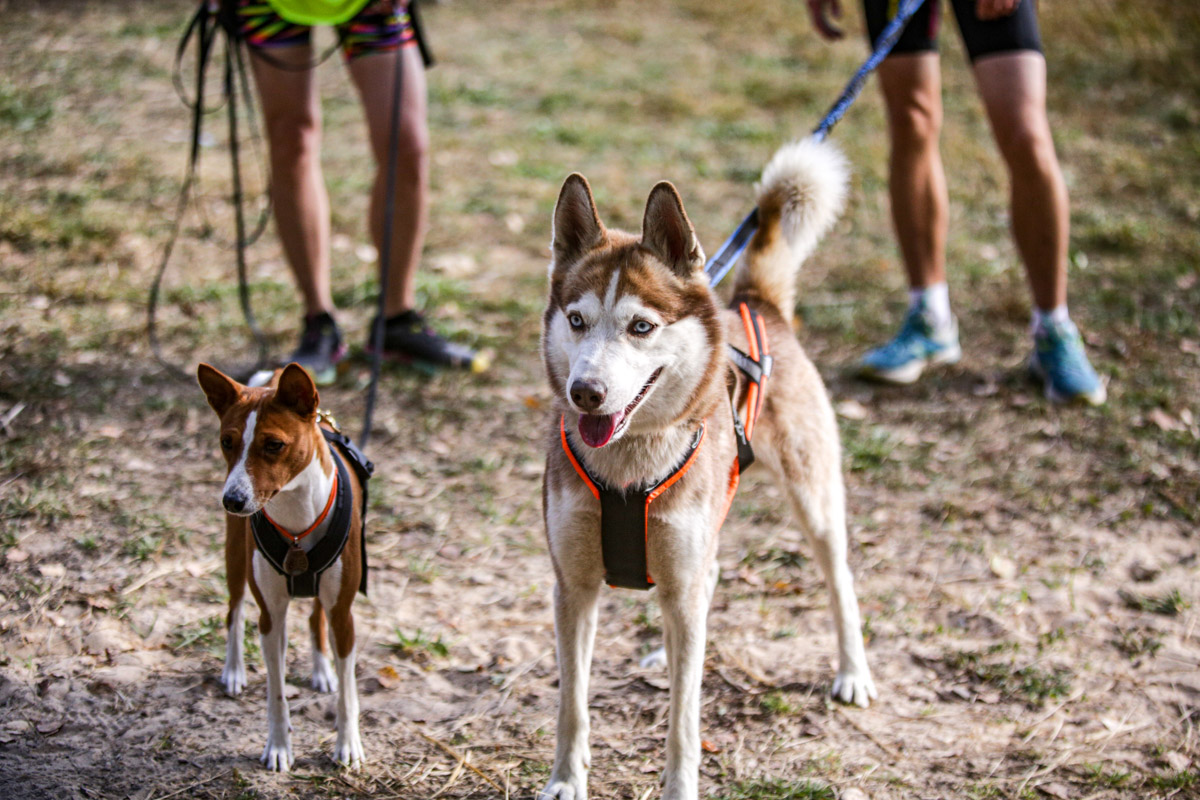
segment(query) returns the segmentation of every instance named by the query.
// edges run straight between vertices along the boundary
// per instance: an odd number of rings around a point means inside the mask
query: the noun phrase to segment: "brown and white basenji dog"
[[[788,498],[831,590],[839,657],[832,695],[865,707],[876,694],[865,654],[859,611],[847,558],[845,499],[836,419],[818,372],[792,334],[796,277],[800,264],[839,215],[846,194],[846,161],[832,145],[809,139],[786,147],[767,165],[758,192],[758,229],[736,273],[732,302],[722,311],[708,284],[703,253],[676,189],[666,181],[655,186],[647,201],[640,236],[609,229],[601,222],[588,182],[577,173],[567,178],[554,211],[548,304],[544,316],[542,354],[558,412],[548,433],[543,498],[548,541],[556,578],[554,601],[560,688],[556,758],[541,800],[584,800],[589,762],[588,681],[601,585],[656,589],[662,613],[670,691],[663,798],[693,800],[698,796],[701,690],[708,611],[717,578],[717,540],[741,471],[752,460],[748,439],[754,430],[753,450]]]
[[[337,456],[327,440],[316,387],[308,373],[295,363],[271,374],[264,386],[243,385],[206,364],[200,364],[196,375],[209,403],[220,418],[220,446],[228,468],[221,501],[226,513],[226,574],[230,596],[226,661],[221,680],[228,694],[237,696],[246,686],[243,639],[244,593],[247,582],[260,610],[259,630],[267,673],[268,737],[261,759],[272,772],[290,769],[294,761],[284,683],[287,642],[286,617],[295,582],[293,574],[307,578],[315,599],[309,622],[313,651],[312,686],[323,693],[339,689],[334,760],[354,768],[363,758],[358,719],[359,709],[355,677],[356,641],[351,605],[364,577],[362,498],[366,489],[355,470],[344,468],[345,455]],[[310,555],[329,547],[335,536],[345,536],[332,561],[319,573],[305,575]],[[325,613],[333,635],[336,672],[330,666]],[[271,558],[271,544],[287,556]]]

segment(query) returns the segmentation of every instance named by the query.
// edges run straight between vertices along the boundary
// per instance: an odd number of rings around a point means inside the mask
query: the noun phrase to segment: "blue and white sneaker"
[[[895,337],[884,345],[865,354],[860,362],[859,373],[863,377],[895,384],[910,384],[918,379],[927,366],[955,363],[960,360],[962,353],[959,343],[957,321],[952,316],[949,324],[940,329],[935,328],[931,316],[923,306],[918,305],[910,308],[906,314],[902,327]]]
[[[1029,369],[1032,375],[1043,382],[1046,397],[1056,403],[1080,403],[1095,406],[1102,405],[1106,399],[1106,388],[1089,362],[1081,338],[1075,325],[1068,319],[1061,322],[1046,319],[1034,331],[1034,349],[1029,360]]]

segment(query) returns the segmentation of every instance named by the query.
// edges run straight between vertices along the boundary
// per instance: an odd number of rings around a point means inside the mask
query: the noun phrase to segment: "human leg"
[[[298,44],[269,48],[270,59],[260,56],[252,43],[252,68],[260,99],[270,155],[272,204],[278,233],[288,263],[300,291],[305,309],[305,322],[298,348],[287,358],[310,370],[320,385],[334,381],[337,363],[346,353],[332,313],[334,309],[330,285],[330,220],[329,201],[320,163],[321,115],[314,71],[306,68],[312,57],[311,43],[304,41]]]
[[[1037,51],[1021,51],[986,56],[973,65],[978,86],[999,148],[1010,173],[1010,199],[1014,239],[1025,265],[1036,308],[1048,311],[1066,304],[1066,274],[1069,215],[1067,191],[1058,162],[1045,106],[1046,70],[1044,58]]]
[[[386,52],[374,52],[352,60],[348,68],[364,104],[372,149],[377,166],[370,204],[370,229],[377,248],[383,252],[388,177],[387,169],[392,141],[392,112],[397,58],[403,59],[401,96],[400,125],[396,132],[398,153],[395,181],[395,214],[391,221],[392,234],[389,263],[389,283],[384,312],[390,317],[415,308],[415,277],[421,255],[428,212],[428,132],[426,122],[426,90],[423,64],[416,46],[406,46]]]
[[[1010,173],[1010,204],[1014,239],[1025,266],[1035,306],[1033,332],[1036,346],[1030,361],[1031,370],[1044,381],[1047,395],[1056,402],[1082,402],[1098,406],[1105,401],[1106,390],[1088,361],[1080,336],[1066,313],[1067,255],[1069,231],[1069,212],[1067,191],[1058,162],[1045,106],[1046,68],[1041,52],[1026,50],[989,55],[974,62],[974,72],[997,143]]]
[[[313,58],[311,44],[270,49],[271,61],[258,56],[252,47],[251,64],[261,103],[270,156],[272,201],[279,238],[303,299],[308,316],[333,311],[329,274],[329,250],[330,228],[329,201],[320,164],[321,115],[314,71],[301,68]]]
[[[910,307],[899,335],[883,346],[865,354],[860,367],[864,376],[895,383],[910,383],[918,378],[927,365],[956,362],[961,355],[957,340],[957,329],[949,308],[944,259],[948,220],[948,194],[938,146],[942,119],[940,67],[937,52],[927,51],[891,56],[879,68],[887,112],[890,138],[889,181],[892,217],[910,287]]]

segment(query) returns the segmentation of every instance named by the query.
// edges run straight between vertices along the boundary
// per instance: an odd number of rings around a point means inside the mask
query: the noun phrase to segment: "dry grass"
[[[188,5],[144,2],[0,3],[0,417],[23,404],[0,436],[0,786],[14,797],[527,797],[546,777],[553,751],[555,678],[549,584],[538,500],[546,394],[536,353],[550,212],[563,174],[586,172],[610,223],[636,228],[647,189],[662,177],[675,180],[710,251],[749,207],[753,177],[778,144],[813,125],[863,55],[861,39],[825,46],[812,36],[799,2],[675,3],[456,0],[429,8],[428,20],[442,63],[430,74],[434,213],[421,292],[445,331],[499,351],[497,367],[483,377],[388,372],[371,456],[382,466],[372,494],[372,593],[357,612],[366,638],[360,664],[368,766],[358,775],[332,769],[330,701],[306,688],[307,638],[289,654],[298,763],[292,776],[265,775],[255,760],[264,737],[263,679],[255,652],[248,696],[230,701],[217,688],[224,595],[214,427],[199,392],[153,366],[143,333],[145,293],[182,171],[187,120],[169,84],[172,49]],[[834,649],[826,594],[779,496],[751,474],[724,534],[704,690],[702,791],[714,798],[824,797],[857,786],[873,797],[1197,797],[1196,525],[1200,516],[1200,280],[1200,76],[1195,58],[1200,16],[1193,4],[1116,0],[1080,4],[1045,0],[1040,4],[1050,64],[1052,120],[1072,195],[1072,305],[1112,398],[1100,411],[1049,408],[1023,376],[1027,292],[1008,237],[1004,178],[954,35],[945,36],[946,161],[952,193],[951,279],[968,355],[960,365],[914,388],[888,391],[853,381],[844,368],[893,327],[903,297],[887,215],[883,123],[877,92],[868,90],[835,135],[856,165],[851,209],[804,273],[802,337],[836,399],[863,407],[843,424],[856,574],[881,700],[867,712],[826,703]],[[593,689],[594,797],[642,798],[655,793],[665,737],[663,676],[638,670],[635,657],[658,638],[654,596],[612,591],[604,596]],[[231,286],[221,147],[206,148],[206,183],[170,280],[164,335],[177,358],[234,361],[246,347]],[[353,342],[371,315],[372,266],[357,259],[369,177],[359,112],[340,67],[321,69],[328,132],[325,165],[335,203],[334,283]],[[256,303],[277,351],[289,346],[298,312],[277,242],[269,235],[251,254]],[[325,399],[354,429],[365,367],[358,361]]]

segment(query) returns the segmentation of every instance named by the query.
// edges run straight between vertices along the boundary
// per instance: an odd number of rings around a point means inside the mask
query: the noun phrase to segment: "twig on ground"
[[[120,596],[124,597],[142,588],[149,583],[178,571],[178,565],[168,565],[155,570],[121,590]]]
[[[868,730],[859,724],[845,709],[840,706],[835,706],[842,717],[854,728],[863,735],[884,752],[894,761],[898,761],[900,757],[899,753],[893,748],[881,741]]]
[[[0,429],[6,437],[11,435],[10,425],[15,419],[26,407],[25,402],[18,402],[5,413],[0,419]]]
[[[456,772],[460,771],[464,766],[476,774],[495,790],[499,792],[504,792],[503,788],[478,768],[468,762],[465,755],[461,754],[450,746],[442,741],[420,730],[416,730],[418,734],[441,749],[453,758],[457,759],[459,766]],[[445,790],[449,785],[448,783],[438,794]]]

